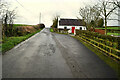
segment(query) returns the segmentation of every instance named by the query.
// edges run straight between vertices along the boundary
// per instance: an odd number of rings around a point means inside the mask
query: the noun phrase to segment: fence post
[[[109,48],[110,50],[110,54],[111,52],[111,48]]]
[[[98,45],[99,48],[99,43],[97,43]]]

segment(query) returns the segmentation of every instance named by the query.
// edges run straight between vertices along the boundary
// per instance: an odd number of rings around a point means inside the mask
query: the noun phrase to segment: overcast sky
[[[48,27],[52,25],[52,20],[55,15],[60,15],[60,17],[65,18],[77,18],[75,17],[79,16],[79,8],[89,4],[90,5],[96,2],[98,0],[94,1],[96,0],[5,0],[12,5],[10,5],[10,8],[13,9],[17,7],[16,12],[17,10],[17,16],[19,17],[16,17],[15,23],[30,24],[38,24],[39,22],[39,15],[41,11],[42,20],[40,21],[45,24]]]

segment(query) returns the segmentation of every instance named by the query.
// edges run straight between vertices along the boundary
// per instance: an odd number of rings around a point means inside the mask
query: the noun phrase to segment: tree
[[[0,18],[1,24],[0,28],[3,29],[3,24],[2,26],[3,22],[3,16],[5,16],[6,4],[6,3],[0,0]],[[4,29],[2,32],[2,35],[4,35]]]
[[[12,36],[13,35],[13,31],[14,27],[13,29],[13,23],[16,16],[16,12],[15,11],[16,7],[14,10],[9,10],[8,5],[6,2],[0,1],[0,18],[2,19],[3,29],[2,27],[3,31],[2,33],[3,37],[6,36]]]
[[[96,24],[98,24],[95,26],[99,27],[103,27],[104,23],[104,21],[101,17],[97,22]]]
[[[13,36],[14,35],[13,30],[14,32],[14,27],[13,26],[14,20],[16,16],[15,10],[9,11],[8,9],[5,14],[2,18],[3,23],[2,21],[3,25],[3,34],[6,36]]]
[[[100,1],[102,0],[99,1],[100,4],[101,12],[103,16],[105,24],[105,36],[107,33],[107,21],[109,17],[117,7],[117,6],[112,5],[109,1],[109,0],[108,1],[104,0]]]
[[[8,17],[6,13],[7,9],[6,5],[7,7],[7,3],[3,2],[5,1],[0,0],[0,19],[2,22],[2,28],[1,26],[2,30],[2,34],[4,38],[7,27],[7,21]]]
[[[114,1],[112,3],[117,6],[118,6],[119,9],[120,7],[120,1],[116,0],[112,0]]]
[[[95,5],[91,7],[90,8],[90,14],[91,20],[90,24],[93,29],[94,32],[96,25],[97,27],[97,22],[100,20],[101,16],[101,8],[98,7],[100,6]]]
[[[41,29],[46,27],[45,26],[42,22],[40,25],[39,23],[39,26]]]
[[[100,14],[101,10],[100,12],[101,8],[100,8],[96,5],[92,6],[87,6],[84,8],[80,8],[79,13],[82,18],[85,22],[86,24],[87,29],[88,28],[89,31],[92,26],[93,29],[94,30],[96,26],[96,22],[100,19],[100,15],[101,13]]]
[[[91,22],[90,15],[90,8],[86,6],[87,7],[81,8],[80,7],[79,14],[82,18],[83,20],[86,24],[87,29],[90,30],[89,22],[90,23]]]
[[[113,0],[109,3],[113,4],[119,8],[115,10],[117,11],[114,11],[114,14],[118,16],[118,19],[109,19],[112,20],[118,20],[116,21],[120,22],[120,17],[119,19],[120,15],[120,1],[116,0]]]
[[[57,28],[58,22],[58,18],[61,16],[57,15],[53,18],[53,25],[52,26],[53,28]]]

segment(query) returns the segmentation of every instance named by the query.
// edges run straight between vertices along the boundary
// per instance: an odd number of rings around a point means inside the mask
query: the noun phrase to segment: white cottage
[[[71,33],[75,33],[75,29],[86,30],[85,24],[83,20],[77,19],[71,19],[59,18],[58,20],[58,24],[57,28],[60,30],[66,29],[70,31],[67,32]]]
[[[85,24],[83,20],[77,19],[71,19],[59,18],[58,20],[58,24],[57,28],[60,29],[65,29],[73,31],[72,32],[73,34],[75,29],[86,30]]]

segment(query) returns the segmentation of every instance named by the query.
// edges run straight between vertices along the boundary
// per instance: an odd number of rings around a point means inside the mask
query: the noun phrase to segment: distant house
[[[57,28],[60,29],[74,30],[75,29],[86,30],[85,24],[83,20],[75,19],[71,19],[59,18],[58,20],[58,24]]]

